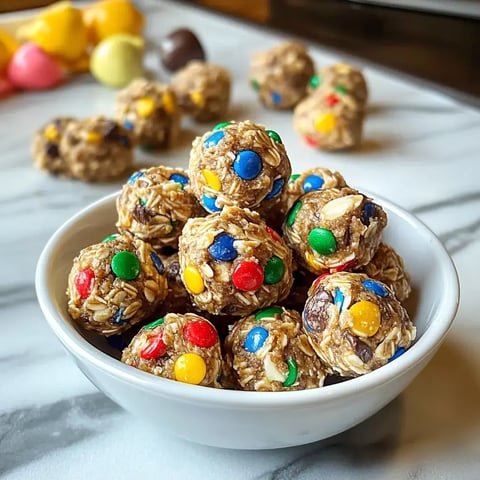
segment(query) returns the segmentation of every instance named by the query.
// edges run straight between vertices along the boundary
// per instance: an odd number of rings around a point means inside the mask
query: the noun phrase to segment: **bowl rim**
[[[430,242],[431,248],[440,264],[445,289],[450,294],[439,297],[440,307],[438,313],[423,334],[405,353],[395,360],[368,374],[340,383],[312,389],[282,392],[266,392],[244,391],[209,388],[184,383],[158,377],[125,364],[101,351],[88,342],[77,330],[67,323],[57,311],[47,289],[48,280],[47,274],[52,255],[58,243],[72,227],[100,207],[115,201],[120,191],[109,194],[83,208],[60,226],[48,240],[39,257],[35,274],[35,285],[38,302],[50,327],[66,349],[76,357],[109,375],[117,378],[136,387],[158,395],[175,397],[180,401],[192,403],[204,403],[220,408],[265,408],[306,405],[354,395],[390,382],[409,371],[431,354],[438,348],[450,329],[459,305],[459,280],[453,261],[436,235],[421,220],[389,200],[365,190],[360,190],[415,228]]]

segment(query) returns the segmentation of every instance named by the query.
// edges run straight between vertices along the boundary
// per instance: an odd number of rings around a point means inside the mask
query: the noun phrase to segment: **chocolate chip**
[[[46,147],[46,154],[51,158],[57,158],[61,155],[59,155],[59,151],[58,144],[51,142],[47,142]]]
[[[132,215],[134,219],[138,222],[142,224],[148,224],[150,220],[154,217],[154,213],[139,203],[137,203],[134,208]]]
[[[119,125],[115,121],[107,120],[103,125],[102,130],[104,139],[114,142],[117,142],[127,148],[131,146],[130,138],[126,135],[122,135],[122,130]]]
[[[180,265],[178,261],[174,261],[169,264],[167,268],[167,279],[176,281],[180,280]]]
[[[364,363],[368,363],[372,358],[373,354],[372,350],[367,344],[362,341],[358,339],[357,344],[355,348],[355,351],[357,355]]]
[[[198,38],[191,30],[185,28],[181,28],[172,32],[160,41],[160,58],[163,65],[168,71],[175,71],[183,67],[190,61],[195,59],[200,60],[205,60],[205,55],[204,50]]]
[[[328,310],[329,306],[333,301],[332,295],[326,291],[322,290],[307,299],[303,313],[303,318],[306,328],[316,332],[321,332],[325,329],[328,318]]]

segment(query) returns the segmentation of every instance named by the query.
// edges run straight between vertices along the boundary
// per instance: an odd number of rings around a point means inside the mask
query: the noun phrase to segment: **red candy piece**
[[[232,274],[232,282],[237,289],[243,291],[254,291],[262,286],[264,278],[264,273],[262,267],[254,261],[243,261],[236,265]]]
[[[327,272],[327,273],[322,274],[317,277],[314,281],[312,285],[315,288],[317,288],[318,285],[321,280],[331,274],[331,272]]]
[[[307,136],[304,137],[304,141],[308,144],[307,145],[314,147],[316,147],[318,146],[318,142],[312,137],[307,135]]]
[[[271,237],[274,241],[281,241],[281,238],[276,231],[271,228],[267,226],[266,229],[267,232]]]
[[[352,260],[345,263],[344,264],[330,269],[330,273],[335,273],[344,271],[354,267],[356,263],[355,260]]]
[[[90,294],[94,284],[95,276],[93,270],[89,268],[85,268],[85,269],[78,272],[74,280],[74,282],[76,289],[79,294],[81,299],[87,298]]]
[[[339,101],[338,97],[336,95],[330,94],[332,95],[328,95],[325,99],[325,102],[327,105],[332,107],[336,105]]]
[[[211,347],[217,343],[218,337],[217,333],[215,329],[209,322],[202,320],[196,321],[191,321],[187,323],[184,327],[183,331],[183,335],[186,340],[198,346],[203,348],[207,348]]]
[[[166,346],[163,340],[163,331],[156,334],[149,337],[147,346],[140,352],[140,357],[145,360],[155,359],[159,357],[163,356],[166,350]]]

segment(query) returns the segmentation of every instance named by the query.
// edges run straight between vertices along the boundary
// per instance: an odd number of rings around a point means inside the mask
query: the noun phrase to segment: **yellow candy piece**
[[[100,142],[102,139],[102,135],[99,133],[95,131],[87,131],[85,135],[85,140],[89,143],[100,143]]]
[[[90,41],[95,44],[112,35],[123,33],[134,35],[140,35],[142,31],[144,22],[144,18],[141,12],[135,8],[134,4],[127,0],[104,0],[95,3],[83,10],[83,19],[87,29]]]
[[[81,10],[74,7],[67,1],[63,1],[55,4],[43,10],[41,14],[30,23],[19,29],[18,36],[24,40],[29,40],[35,43],[43,50],[47,53],[67,61],[74,61],[84,54],[88,46],[87,30],[84,24]]]
[[[15,39],[10,35],[6,32],[0,31],[0,72],[2,72],[6,67],[11,58],[16,50],[19,46]]]
[[[162,103],[164,111],[169,114],[173,114],[176,110],[176,102],[174,97],[170,91],[167,91],[163,94]]]
[[[337,118],[332,112],[327,112],[316,118],[314,126],[316,130],[321,133],[330,133],[335,127],[337,122]]]
[[[155,111],[156,107],[155,102],[152,98],[148,97],[144,97],[139,99],[135,102],[135,109],[137,113],[140,117],[145,118],[151,116]]]
[[[50,124],[45,127],[44,132],[44,137],[48,140],[53,142],[57,142],[60,140],[60,136],[58,131],[55,125],[54,124]]]
[[[351,72],[352,68],[350,65],[341,63],[335,65],[334,68],[337,73],[344,74],[348,74]]]
[[[179,356],[175,362],[174,369],[175,379],[182,382],[199,385],[205,377],[206,373],[206,366],[205,362],[201,356],[195,353],[187,353]]]
[[[349,309],[349,311],[352,317],[352,323],[350,327],[351,332],[356,335],[362,337],[371,337],[377,332],[380,326],[381,317],[378,305],[370,301],[362,300],[352,305]]]
[[[221,181],[217,175],[212,171],[208,169],[202,169],[202,174],[206,182],[207,186],[216,191],[220,191],[222,186]]]
[[[205,105],[205,101],[204,97],[202,93],[198,91],[193,91],[189,93],[190,100],[198,107],[202,109]]]
[[[199,271],[196,267],[192,265],[188,265],[184,270],[183,275],[183,281],[188,290],[194,294],[199,294],[203,292],[205,288],[204,284],[203,279]]]

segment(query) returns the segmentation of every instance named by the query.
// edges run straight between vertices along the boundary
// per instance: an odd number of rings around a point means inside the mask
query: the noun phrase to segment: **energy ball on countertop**
[[[205,213],[190,190],[188,173],[180,168],[173,168],[162,166],[155,166],[150,168],[141,170],[133,174],[123,188],[116,202],[118,215],[117,228],[121,231],[126,231],[149,243],[158,251],[167,246],[176,248],[181,231],[187,219],[193,216],[199,216]]]
[[[312,286],[303,313],[303,324],[311,344],[323,362],[328,373],[351,377],[359,376],[379,368],[405,351],[415,339],[416,330],[405,309],[387,286],[362,274],[341,272],[320,277]]]
[[[71,175],[68,166],[60,152],[59,145],[62,137],[66,128],[74,119],[70,117],[58,117],[53,119],[39,131],[35,132],[32,145],[32,153],[34,164],[38,169],[48,172],[54,175],[58,175],[67,177]]]
[[[157,376],[186,383],[214,387],[219,387],[217,380],[222,368],[222,361],[219,338],[215,327],[208,321],[202,317],[191,313],[182,314],[168,313],[163,317],[143,327],[123,352],[121,361],[134,367]]]
[[[340,101],[348,97],[353,97],[358,104],[358,108],[363,110],[367,101],[368,95],[368,90],[366,81],[361,71],[347,64],[332,64],[321,69],[311,77],[308,89],[310,93],[325,88],[329,89],[331,95],[335,95]]]
[[[151,81],[141,78],[133,81],[125,88],[118,93],[116,105],[116,117],[128,130],[132,131],[137,143],[147,148],[168,148],[172,146],[178,137],[180,125],[180,112],[173,92],[169,86],[156,81]]]
[[[194,140],[190,154],[189,167],[192,190],[204,208],[211,212],[217,212],[228,205],[254,209],[260,205],[263,200],[269,200],[281,194],[291,173],[291,165],[284,146],[278,134],[274,131],[248,121],[242,122],[225,122],[215,126],[213,130]]]
[[[338,101],[338,97],[332,95],[328,89],[319,89],[302,101],[295,107],[293,119],[294,129],[307,144],[315,148],[326,150],[341,150],[354,148],[361,144],[364,115],[362,109],[352,107],[346,101]],[[351,97],[351,103],[356,103]]]
[[[371,261],[360,270],[371,278],[379,281],[387,285],[395,294],[398,299],[402,302],[407,299],[411,292],[411,288],[409,276],[405,269],[403,260],[392,247],[382,242],[379,246]]]
[[[110,235],[103,242],[84,248],[75,259],[69,275],[67,292],[69,313],[73,319],[85,328],[107,336],[121,333],[150,316],[165,298],[167,294],[167,282],[162,261],[147,243],[127,235]]]
[[[307,335],[302,331],[302,319],[298,312],[277,307],[271,307],[237,321],[225,341],[224,347],[225,351],[224,375],[233,384],[237,383],[242,390],[267,391],[280,391],[299,390],[322,387],[325,377],[325,370],[321,362],[310,345]]]
[[[192,298],[193,304],[200,309],[216,315],[248,315],[257,309],[265,307],[283,299],[288,295],[292,284],[292,257],[291,252],[278,235],[272,237],[269,229],[257,213],[235,207],[226,207],[219,213],[188,220],[179,239],[179,256],[183,281]]]
[[[346,187],[339,189],[334,188],[323,190],[315,190],[302,195],[291,208],[283,227],[285,243],[293,249],[297,261],[306,268],[314,273],[320,274],[330,269],[344,269],[362,266],[369,263],[376,251],[381,240],[382,232],[387,223],[387,217],[381,206],[375,204],[372,200],[356,190]]]
[[[73,177],[85,181],[105,181],[117,178],[128,170],[133,162],[133,152],[131,134],[115,121],[101,116],[98,116],[72,122],[67,125],[63,136],[60,141],[60,151]]]
[[[292,109],[306,94],[308,83],[314,72],[313,62],[306,49],[303,45],[292,42],[285,42],[266,51],[256,53],[252,58],[249,76],[250,84],[257,92],[259,99],[266,107],[276,109]]]
[[[231,86],[231,78],[229,72],[224,68],[214,64],[198,61],[191,61],[182,69],[177,72],[171,79],[171,87],[176,97],[179,106],[183,113],[190,116],[195,120],[202,122],[207,122],[224,117],[227,111],[229,105]]]

